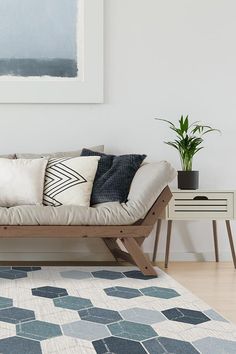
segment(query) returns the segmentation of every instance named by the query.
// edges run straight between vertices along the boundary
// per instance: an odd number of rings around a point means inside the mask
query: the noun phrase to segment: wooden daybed
[[[141,248],[141,246],[147,236],[148,237],[155,224],[160,217],[164,209],[170,200],[172,195],[168,185],[161,193],[145,217],[132,225],[112,226],[99,226],[53,225],[34,225],[24,226],[6,225],[0,226],[0,238],[31,238],[33,234],[34,237],[43,238],[53,237],[54,238],[64,238],[65,236],[69,238],[102,238],[104,242],[116,260],[122,259],[138,266],[144,275],[156,275],[156,271],[151,263],[144,254]],[[118,245],[117,240],[120,240],[127,252],[123,251]]]

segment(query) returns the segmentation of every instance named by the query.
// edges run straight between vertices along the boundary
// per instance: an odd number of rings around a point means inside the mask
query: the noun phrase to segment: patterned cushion
[[[107,155],[103,153],[95,152],[87,149],[83,149],[81,155],[82,156],[102,156],[98,164],[98,167],[94,182],[91,199],[91,205],[95,204],[107,202],[111,202],[118,201],[121,203],[126,202],[130,187],[131,183],[136,172],[139,168],[146,155],[139,155],[135,154],[118,156],[112,155]]]
[[[92,190],[93,182],[97,169],[99,157],[95,156],[93,157],[60,158],[53,158],[49,159],[46,170],[45,177],[44,192],[43,201],[44,205],[51,206],[71,205],[88,206],[90,205],[90,199]]]

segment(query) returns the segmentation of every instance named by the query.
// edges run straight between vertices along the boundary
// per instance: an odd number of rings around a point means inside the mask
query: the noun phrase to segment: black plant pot
[[[180,189],[195,190],[199,188],[199,171],[178,171],[178,188]]]

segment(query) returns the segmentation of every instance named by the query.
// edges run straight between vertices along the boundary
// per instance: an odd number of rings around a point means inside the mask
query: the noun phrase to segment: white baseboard
[[[185,252],[174,252],[172,251],[169,258],[169,261],[199,261],[197,262],[203,261],[201,262],[208,261],[214,261],[215,259],[215,253],[213,252],[201,252],[197,253]],[[220,261],[230,261],[232,260],[232,256],[230,252],[220,252],[219,257]],[[157,253],[156,261],[164,261],[165,257],[165,253],[163,252],[159,252],[161,253]],[[152,254],[148,253],[149,258],[152,259]]]
[[[96,262],[103,261],[115,261],[112,255],[105,253],[101,253],[93,252],[95,253],[81,252],[0,252],[0,262],[3,261],[43,261],[82,261],[80,262],[88,261],[92,262],[92,261]]]
[[[93,262],[102,261],[113,261],[114,259],[112,255],[107,252],[96,252],[92,253],[88,252],[0,252],[0,261],[95,261]],[[171,252],[169,261],[214,261],[215,257],[214,252],[191,253],[189,252]],[[232,257],[230,252],[220,252],[220,261],[231,261]],[[163,252],[159,252],[156,259],[158,261],[163,261],[165,256]],[[145,253],[151,260],[152,258],[152,253]]]

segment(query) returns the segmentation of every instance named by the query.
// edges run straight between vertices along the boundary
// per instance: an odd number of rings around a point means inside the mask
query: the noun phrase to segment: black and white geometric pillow
[[[58,158],[53,158],[49,159],[46,169],[43,200],[43,204],[49,206],[74,205],[85,206],[89,206],[93,183],[97,169],[99,158],[98,156],[92,157]]]

